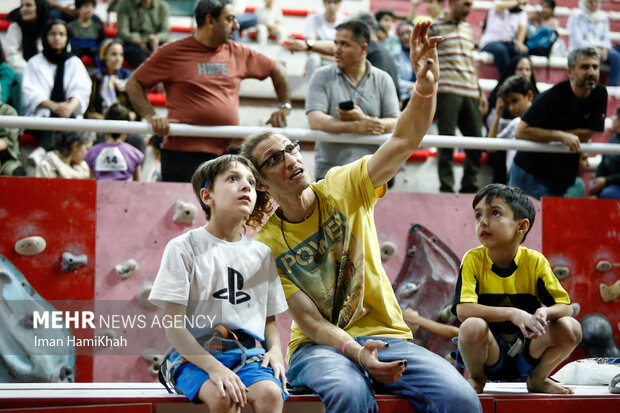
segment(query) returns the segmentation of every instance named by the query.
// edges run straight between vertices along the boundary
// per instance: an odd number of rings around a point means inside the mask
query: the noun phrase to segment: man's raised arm
[[[393,134],[388,141],[383,144],[371,158],[368,163],[368,168],[370,179],[375,187],[381,186],[394,176],[401,166],[408,158],[414,150],[418,149],[422,140],[433,120],[436,103],[437,82],[439,78],[439,65],[436,44],[443,39],[436,37],[428,39],[428,32],[431,24],[428,20],[416,24],[410,40],[410,60],[416,75],[417,80],[414,92],[408,105],[399,118]]]

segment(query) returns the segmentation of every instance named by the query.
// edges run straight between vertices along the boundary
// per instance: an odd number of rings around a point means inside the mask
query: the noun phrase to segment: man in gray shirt
[[[393,81],[387,73],[372,66],[366,59],[370,34],[366,24],[358,20],[350,20],[337,26],[334,53],[336,64],[323,67],[316,71],[310,82],[305,108],[310,128],[331,133],[349,133],[373,135],[379,135],[392,132],[400,113],[397,95]],[[378,145],[363,145],[323,142],[317,142],[315,146],[316,179],[322,179],[331,167],[347,164],[364,156],[373,154],[377,149]]]

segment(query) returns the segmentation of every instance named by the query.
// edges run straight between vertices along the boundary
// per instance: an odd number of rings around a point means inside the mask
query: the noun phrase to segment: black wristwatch
[[[306,40],[305,43],[308,51],[310,51],[312,50],[315,43],[315,41],[313,40]]]

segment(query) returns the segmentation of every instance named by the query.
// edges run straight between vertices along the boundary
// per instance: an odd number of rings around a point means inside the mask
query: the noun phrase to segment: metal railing
[[[186,136],[212,138],[244,138],[253,133],[265,130],[272,130],[283,135],[303,141],[348,143],[361,144],[383,144],[392,134],[373,136],[354,134],[331,134],[320,131],[300,128],[273,128],[242,126],[199,126],[176,123],[171,123],[170,128],[170,136]],[[21,128],[40,130],[58,130],[82,132],[124,133],[133,134],[153,134],[150,123],[143,122],[114,121],[100,120],[9,116],[0,116],[0,127]],[[421,144],[421,148],[435,147],[492,150],[508,150],[513,149],[521,151],[537,152],[570,153],[566,146],[556,143],[540,143],[524,140],[514,140],[490,138],[431,135],[426,135]],[[604,143],[581,143],[581,151],[585,153],[615,155],[620,155],[620,145]]]

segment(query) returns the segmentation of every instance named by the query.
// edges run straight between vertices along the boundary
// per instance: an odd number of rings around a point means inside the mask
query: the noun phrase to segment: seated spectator
[[[74,118],[81,117],[87,108],[91,87],[91,83],[88,73],[81,60],[68,51],[67,27],[63,21],[55,20],[47,23],[42,34],[43,52],[36,55],[29,60],[24,72],[22,87],[24,102],[24,111],[26,116]],[[52,147],[53,139],[53,132],[41,131],[33,131],[32,133],[38,140],[40,146],[47,150]]]
[[[94,141],[93,133],[60,132],[55,134],[54,139],[53,150],[46,153],[42,160],[37,166],[35,175],[36,177],[53,178],[80,179],[88,179],[90,176],[90,171],[88,165],[84,160],[84,156]]]
[[[530,19],[530,23],[534,28],[543,27],[548,27],[558,31],[560,25],[559,20],[555,17],[554,12],[556,5],[555,0],[542,0],[541,5],[541,10],[536,12]]]
[[[84,159],[90,168],[92,177],[99,180],[131,180],[140,181],[141,173],[141,164],[144,158],[144,154],[131,145],[125,142],[128,135],[119,133],[110,133],[106,135],[106,143],[97,144],[90,148],[86,154]],[[119,120],[130,121],[130,111],[118,103],[114,103],[107,110],[105,116],[105,120]]]
[[[165,43],[170,39],[169,10],[167,3],[162,0],[121,0],[118,6],[117,18],[118,38],[123,41],[125,57],[131,67],[135,69],[151,55],[161,44]]]
[[[506,78],[501,78],[498,82],[496,86],[491,92],[488,99],[489,108],[489,112],[486,118],[486,122],[487,130],[490,130],[493,122],[497,120],[497,133],[500,133],[516,116],[509,110],[508,105],[501,105],[504,109],[499,118],[496,118],[497,109],[496,104],[501,104],[500,100],[497,95]],[[507,70],[508,77],[519,75],[530,81],[534,100],[540,93],[537,87],[531,60],[528,56],[517,56],[511,60]],[[493,169],[493,183],[507,183],[507,165],[512,164],[506,160],[507,151],[498,151],[489,154],[489,163]]]
[[[68,23],[73,20],[78,16],[76,8],[74,6],[74,0],[47,0],[49,8],[49,20],[62,20]]]
[[[525,44],[525,40],[527,29],[527,14],[524,8],[527,4],[527,0],[494,0],[494,6],[488,12],[485,30],[480,40],[479,48],[483,51],[487,52],[493,55],[494,59],[494,63],[498,71],[500,78],[506,76],[506,70],[511,58],[520,54],[526,54],[528,50]]]
[[[401,106],[403,110],[406,107],[411,97],[416,79],[415,74],[411,66],[409,57],[410,51],[409,45],[414,26],[413,22],[405,20],[401,22],[398,28],[398,34],[401,45],[400,49],[392,56],[396,65],[398,77],[398,86],[400,94]]]
[[[345,21],[346,15],[338,11],[342,0],[322,0],[325,8],[324,13],[317,13],[311,14],[306,17],[304,32],[304,37],[306,40],[307,52],[313,52],[312,47],[315,40],[335,40],[336,26]],[[309,53],[306,65],[306,75],[310,78],[315,71],[322,65],[322,55],[314,53]]]
[[[0,100],[1,102],[14,105],[17,98],[18,90],[20,87],[15,74],[13,70],[6,64],[1,41],[0,43],[0,83],[1,89]]]
[[[395,22],[396,18],[394,12],[387,9],[383,9],[375,13],[375,18],[380,27],[382,27],[386,34],[386,38],[382,42],[384,46],[388,51],[392,55],[396,53],[400,47],[400,43],[398,39],[394,34]]]
[[[257,26],[257,40],[259,44],[265,45],[269,36],[274,36],[277,42],[279,43],[283,41],[286,35],[284,25],[283,15],[281,10],[276,3],[275,0],[265,0],[264,3],[265,3],[264,7],[256,9],[256,14],[258,23]]]
[[[415,23],[425,20],[434,20],[442,16],[444,12],[444,5],[443,0],[411,0],[412,6],[409,16],[409,20]],[[426,9],[426,15],[418,15],[418,8],[424,2]]]
[[[18,138],[18,128],[12,128],[0,127],[0,176],[25,176],[26,174],[20,160],[20,152]],[[6,103],[0,102],[0,116],[17,116],[17,113],[15,109]],[[0,83],[0,93],[2,90],[2,86]]]
[[[104,38],[103,24],[99,18],[94,13],[96,6],[96,0],[75,0],[75,6],[79,17],[67,25],[70,35],[70,41],[72,52],[77,56],[81,58],[86,55],[90,57],[94,60],[100,45]]]
[[[591,181],[589,193],[605,199],[620,199],[620,155],[603,155],[595,174],[595,178]],[[617,106],[613,118],[612,129],[614,133],[608,143],[620,144],[620,106]]]
[[[41,42],[41,35],[48,18],[48,6],[46,0],[21,0],[21,8],[15,9],[8,14],[7,20],[12,21],[7,30],[6,36],[3,40],[6,54],[6,61],[8,65],[14,71],[19,86],[16,95],[13,105],[20,114],[23,114],[22,107],[22,101],[21,84],[24,70],[29,59],[38,53],[42,49]]]
[[[601,58],[601,63],[607,63],[610,69],[608,85],[613,86],[617,86],[620,79],[620,52],[612,48],[610,36],[610,23],[607,15],[604,11],[599,10],[600,0],[580,0],[579,5],[579,9],[575,9],[569,18],[567,24],[567,29],[569,33],[569,51],[579,48],[586,47],[594,47],[598,52]]]
[[[257,26],[258,20],[257,15],[253,13],[246,12],[246,6],[245,1],[241,0],[229,0],[232,7],[236,16],[237,23],[239,24],[239,29],[234,31],[233,36],[233,41],[238,41],[239,35],[243,30]]]

